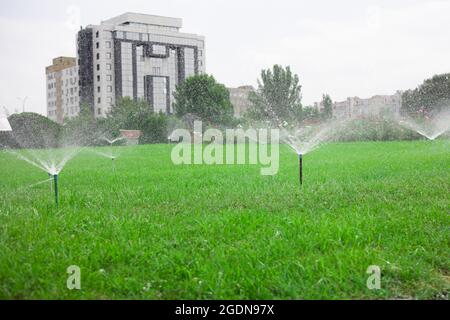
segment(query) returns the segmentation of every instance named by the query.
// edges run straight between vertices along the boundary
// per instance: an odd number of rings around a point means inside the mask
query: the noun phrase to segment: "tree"
[[[333,103],[330,96],[328,94],[324,94],[322,99],[323,109],[323,113],[322,115],[323,119],[331,119],[333,115],[333,112],[332,107]]]
[[[169,117],[162,113],[152,113],[146,117],[143,121],[140,129],[143,135],[140,138],[139,143],[143,144],[162,143],[167,142],[168,132]]]
[[[204,74],[189,77],[182,83],[177,86],[174,95],[175,100],[174,105],[175,112],[177,116],[182,117],[188,114],[192,114],[198,117],[203,121],[210,124],[226,124],[230,123],[233,117],[233,107],[230,101],[230,97],[229,92],[224,85],[217,83],[213,76]]]
[[[75,143],[79,145],[83,145],[87,146],[91,145],[95,145],[100,137],[103,133],[99,126],[98,120],[97,122],[92,111],[88,104],[81,104],[80,107],[80,111],[77,116],[67,119],[63,128],[63,139],[69,142]]]
[[[120,129],[135,130],[139,130],[142,128],[146,118],[152,114],[153,112],[148,102],[144,100],[134,100],[128,97],[126,97],[119,100],[116,105],[112,107],[109,113],[107,113],[108,126],[109,126],[111,130],[118,133]]]
[[[414,116],[426,117],[435,111],[439,112],[444,106],[448,106],[450,103],[450,73],[447,74],[435,75],[431,78],[426,80],[419,86],[415,89],[405,91],[402,96],[402,105],[401,109],[402,113]]]
[[[309,122],[319,122],[320,120],[320,113],[317,107],[309,106],[305,106],[307,107],[302,108],[302,121]]]
[[[291,72],[290,67],[283,68],[282,66],[274,65],[272,69],[262,70],[261,74],[261,78],[258,82],[258,90],[249,94],[249,98],[251,105],[248,115],[251,119],[258,120],[269,121],[280,128],[288,123],[295,122],[300,122],[302,109],[301,100],[301,85],[299,85],[299,77]]]
[[[153,143],[162,143],[167,142],[168,126],[168,116],[161,113],[154,113],[148,102],[144,100],[133,100],[127,97],[120,100],[111,110],[107,115],[104,125],[101,125],[110,136],[118,136],[121,129],[136,130],[140,130],[142,134],[140,138],[139,142],[144,144]]]

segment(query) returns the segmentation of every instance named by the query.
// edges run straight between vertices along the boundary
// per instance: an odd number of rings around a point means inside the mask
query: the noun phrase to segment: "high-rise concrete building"
[[[172,113],[173,93],[177,84],[181,83],[185,78],[205,71],[205,45],[203,36],[179,32],[182,25],[182,19],[134,13],[127,13],[102,22],[98,25],[90,25],[78,32],[77,41],[77,54],[79,70],[80,100],[90,106],[98,117],[104,116],[119,98],[127,97],[147,100],[155,112]]]
[[[47,116],[51,119],[59,123],[63,122],[65,118],[69,118],[75,116],[79,111],[78,70],[76,63],[76,58],[70,57],[60,57],[53,59],[53,64],[46,68],[46,80],[47,102]]]

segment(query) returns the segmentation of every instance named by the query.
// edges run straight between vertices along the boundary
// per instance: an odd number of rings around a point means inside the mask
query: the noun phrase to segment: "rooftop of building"
[[[47,73],[57,72],[64,69],[76,66],[76,58],[74,57],[60,56],[61,57],[57,57],[52,60],[52,65],[46,67],[46,73],[49,74]]]
[[[248,90],[255,90],[253,86],[251,85],[244,85],[234,88],[230,87],[227,89],[232,90],[241,90],[239,91]]]
[[[105,29],[109,31],[121,31],[141,33],[148,33],[165,35],[170,36],[179,36],[191,38],[204,41],[204,36],[196,34],[179,32],[182,26],[182,19],[178,18],[154,15],[138,13],[128,12],[118,16],[102,21],[100,25]],[[98,27],[99,25],[93,24],[86,25],[86,29]]]
[[[394,94],[390,95],[375,95],[368,98],[361,98],[357,96],[349,97],[348,96],[346,100],[340,101],[333,101],[334,104],[343,104],[347,103],[352,100],[355,101],[368,101],[380,99],[387,99],[396,98],[401,99],[401,98],[403,91],[399,90],[397,90]],[[323,101],[318,101],[320,102],[314,102],[314,105],[322,105]]]
[[[116,26],[123,26],[131,24],[131,23],[149,25],[162,26],[176,28],[178,29],[182,27],[182,18],[177,18],[169,17],[138,13],[128,12],[101,22],[103,23],[110,24]]]

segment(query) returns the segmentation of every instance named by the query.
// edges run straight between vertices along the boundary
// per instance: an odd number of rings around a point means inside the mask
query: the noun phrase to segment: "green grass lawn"
[[[450,229],[450,141],[438,141],[350,143],[328,144],[304,157],[304,187],[298,188],[297,156],[282,145],[279,174],[275,176],[260,176],[260,166],[244,165],[194,165],[174,166],[170,159],[171,145],[125,147],[116,164],[116,176],[111,171],[111,161],[85,150],[67,164],[60,176],[60,207],[56,210],[48,183],[28,187],[47,178],[46,174],[4,152],[0,152],[0,298],[19,299],[79,299],[318,299],[448,298],[450,284],[449,251]],[[377,264],[382,269],[381,290],[367,290],[367,267]],[[81,290],[68,291],[66,268],[74,264],[81,268]]]

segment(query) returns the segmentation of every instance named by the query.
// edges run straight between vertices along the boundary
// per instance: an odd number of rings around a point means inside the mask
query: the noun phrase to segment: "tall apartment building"
[[[374,115],[379,115],[384,112],[388,112],[394,114],[399,114],[402,102],[402,91],[398,91],[393,95],[377,95],[367,99],[363,99],[358,97],[350,97],[343,101],[333,103],[333,116],[338,119],[354,118],[363,117]],[[323,108],[323,102],[317,102],[313,105],[321,111]]]
[[[47,116],[54,121],[61,123],[63,122],[65,118],[72,117],[79,113],[79,108],[78,74],[78,68],[76,64],[76,58],[70,57],[60,57],[53,59],[53,64],[46,68],[47,108]]]
[[[97,117],[104,116],[115,102],[122,97],[129,97],[133,99],[143,99],[149,102],[155,112],[172,113],[173,93],[177,84],[181,83],[185,78],[205,71],[205,51],[204,36],[179,32],[182,25],[182,19],[134,13],[126,13],[102,22],[98,25],[90,25],[78,32],[77,39],[77,56],[79,69],[80,101],[91,106]]]
[[[228,88],[228,90],[230,94],[230,101],[233,106],[234,112],[234,116],[238,118],[242,117],[248,110],[250,106],[249,96],[250,92],[255,91],[254,87],[249,85],[245,85],[247,86],[242,86],[235,88]]]

